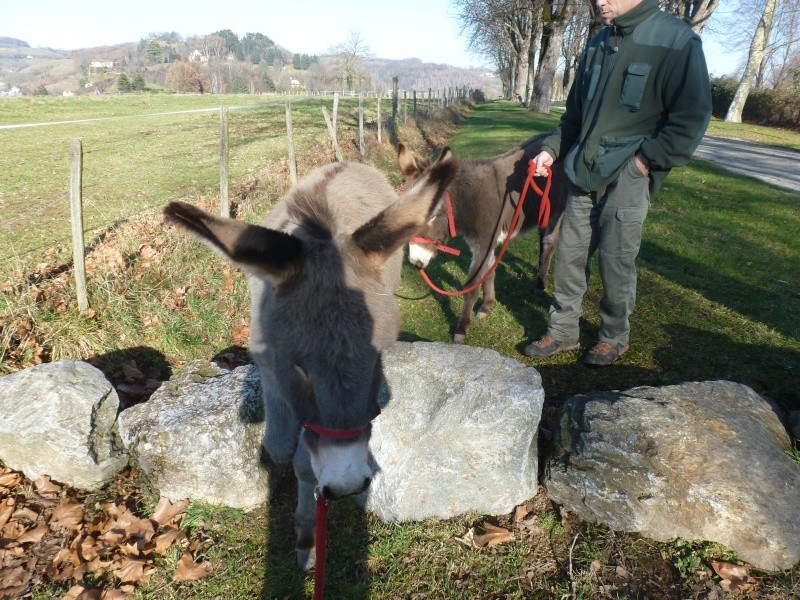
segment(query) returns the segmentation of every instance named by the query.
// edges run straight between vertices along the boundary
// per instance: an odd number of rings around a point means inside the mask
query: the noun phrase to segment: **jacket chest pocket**
[[[645,63],[631,63],[626,70],[620,100],[620,104],[634,111],[640,108],[642,99],[649,74],[652,66]]]

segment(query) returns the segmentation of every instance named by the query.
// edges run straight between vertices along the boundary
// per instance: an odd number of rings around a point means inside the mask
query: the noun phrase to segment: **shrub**
[[[472,91],[472,100],[476,103],[481,103],[486,101],[486,97],[484,92],[480,89],[476,89]]]
[[[209,87],[205,79],[191,64],[181,61],[177,61],[170,66],[165,77],[165,84],[170,90],[181,93],[204,93]]]
[[[800,129],[800,94],[790,88],[762,89],[752,88],[744,105],[742,116],[743,121],[762,125],[784,127],[794,129]],[[739,82],[737,78],[729,76],[711,78],[712,106],[712,114],[719,118],[725,118]]]
[[[131,85],[130,81],[125,73],[121,73],[117,81],[117,87],[120,92],[129,92],[131,89]]]

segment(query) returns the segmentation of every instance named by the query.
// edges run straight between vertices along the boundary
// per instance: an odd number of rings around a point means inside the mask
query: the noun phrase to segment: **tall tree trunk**
[[[527,92],[526,90],[528,78],[528,74],[530,67],[530,48],[532,43],[529,37],[527,41],[527,46],[521,48],[519,54],[516,59],[515,83],[513,100],[523,102],[527,102]]]
[[[719,4],[719,0],[683,0],[681,4],[682,14],[676,15],[689,25],[695,33],[700,34],[703,30],[709,19]]]
[[[562,43],[567,24],[575,12],[575,6],[574,2],[564,1],[560,7],[555,4],[555,0],[549,0],[543,11],[543,29],[540,56],[533,87],[533,92],[529,106],[529,109],[536,112],[549,113],[552,97],[552,90]]]
[[[762,14],[752,38],[748,56],[748,61],[725,118],[725,122],[741,123],[743,109],[751,88],[755,76],[766,50],[768,33],[771,29],[778,0],[766,0]]]

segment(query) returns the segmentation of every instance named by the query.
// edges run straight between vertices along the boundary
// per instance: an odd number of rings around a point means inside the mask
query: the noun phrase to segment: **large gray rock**
[[[208,361],[199,360],[188,364],[154,392],[148,401],[124,410],[119,416],[119,431],[125,446],[162,495],[172,500],[187,498],[249,510],[264,502],[268,496],[268,473],[260,461],[260,446],[264,428],[259,376],[255,367],[249,366],[227,371]]]
[[[447,518],[470,512],[496,515],[510,512],[513,507],[536,495],[538,462],[537,435],[544,398],[540,375],[536,370],[488,349],[440,343],[410,343],[398,342],[384,352],[384,367],[390,399],[382,414],[374,421],[371,448],[380,469],[366,494],[365,507],[387,521],[421,520],[430,517]]]
[[[800,468],[787,454],[791,443],[773,405],[744,385],[723,381],[711,381],[656,388],[642,387],[620,392],[602,392],[572,397],[567,403],[556,439],[557,455],[547,463],[547,496],[579,515],[582,519],[604,523],[613,529],[637,532],[661,542],[677,538],[717,541],[736,551],[743,560],[768,571],[789,568],[800,560]]]
[[[32,480],[44,474],[59,482],[78,488],[94,489],[111,479],[127,464],[128,458],[117,434],[116,425],[119,400],[113,387],[100,370],[82,361],[64,360],[35,366],[0,378],[0,459],[10,468],[21,471]]]
[[[490,350],[448,344],[399,342],[383,354],[386,383],[382,392],[383,413],[374,420],[371,449],[380,470],[363,502],[369,510],[390,521],[453,516],[472,511],[493,514],[509,512],[514,506],[535,495],[537,488],[537,430],[544,398],[538,372]],[[191,363],[152,395],[147,403],[126,409],[120,416],[120,436],[161,493],[172,499],[187,497],[249,509],[263,502],[269,494],[266,472],[259,462],[260,441],[264,428],[259,379],[255,367],[241,367],[228,373],[207,362]]]

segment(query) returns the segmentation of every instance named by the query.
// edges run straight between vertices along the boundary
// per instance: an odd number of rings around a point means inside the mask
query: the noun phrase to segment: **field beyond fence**
[[[0,224],[0,281],[17,265],[30,262],[47,250],[55,261],[69,256],[70,224],[70,147],[73,139],[81,139],[83,151],[82,193],[86,239],[88,244],[107,228],[148,211],[159,209],[169,201],[220,194],[220,107],[226,107],[229,160],[227,174],[230,187],[243,187],[261,169],[283,170],[288,179],[286,102],[290,103],[294,148],[301,170],[335,158],[321,109],[325,106],[332,115],[335,98],[338,109],[336,128],[340,143],[356,150],[356,157],[380,134],[388,135],[391,117],[405,119],[415,111],[431,111],[448,103],[466,91],[449,89],[399,93],[394,115],[392,96],[375,94],[331,94],[299,97],[195,96],[80,97],[65,99],[5,99],[0,105],[0,211],[6,216]]]

